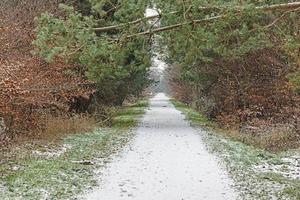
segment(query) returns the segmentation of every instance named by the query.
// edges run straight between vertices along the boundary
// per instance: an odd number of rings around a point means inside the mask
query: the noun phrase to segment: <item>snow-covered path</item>
[[[206,199],[217,200],[222,200],[227,199],[232,200],[237,198],[235,191],[231,188],[232,182],[226,172],[219,164],[217,158],[209,153],[206,149],[201,138],[201,133],[190,126],[181,112],[175,109],[165,94],[160,93],[151,99],[150,106],[137,130],[137,133],[131,144],[107,166],[101,178],[101,187],[96,189],[85,198],[93,200],[125,200],[129,199],[134,200],[202,200]]]

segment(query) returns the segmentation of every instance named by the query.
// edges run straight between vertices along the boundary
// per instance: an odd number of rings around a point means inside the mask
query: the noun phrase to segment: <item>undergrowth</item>
[[[60,144],[54,144],[46,146],[38,146],[31,144],[16,148],[11,150],[6,157],[10,158],[0,165],[0,199],[6,200],[17,199],[69,199],[89,188],[95,186],[97,182],[94,175],[95,170],[102,167],[108,162],[111,155],[119,151],[122,146],[125,145],[133,134],[130,130],[137,124],[139,119],[147,106],[147,101],[142,101],[136,104],[116,109],[113,115],[113,126],[104,128],[95,128],[92,132],[69,135],[65,137]]]
[[[232,129],[224,128],[217,122],[209,119],[205,116],[181,102],[172,99],[172,102],[177,108],[181,110],[185,113],[192,124],[201,125],[214,130],[223,135],[237,141],[263,149],[274,152],[278,152],[286,150],[299,146],[297,137],[297,133],[290,131],[279,130],[278,128],[269,133],[259,134],[243,133],[236,129]],[[264,133],[264,130],[260,130],[260,132]]]
[[[199,113],[190,108],[185,104],[172,100],[172,101],[176,108],[183,112],[192,125],[199,129],[208,148],[211,152],[215,153],[224,161],[231,176],[235,181],[235,187],[239,192],[242,199],[293,199],[297,200],[300,199],[299,160],[299,150],[293,150],[274,153],[257,147],[258,145],[245,144],[243,140],[227,130],[222,130],[216,123],[211,121]],[[296,174],[294,178],[292,173]]]

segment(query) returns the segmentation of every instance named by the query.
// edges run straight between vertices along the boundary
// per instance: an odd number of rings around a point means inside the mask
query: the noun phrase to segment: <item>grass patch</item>
[[[144,113],[145,108],[148,107],[148,101],[144,100],[142,100],[135,104],[124,107],[123,107],[120,109],[116,109],[113,114],[112,127],[126,128],[131,127],[136,125],[137,121],[137,119],[141,117]]]
[[[242,142],[243,138],[238,138],[237,132],[232,133],[228,133],[228,131],[220,129],[215,122],[211,122],[206,118],[186,105],[173,100],[172,101],[175,107],[184,113],[191,124],[198,128],[209,150],[210,151],[218,155],[225,164],[232,178],[234,179],[236,188],[241,194],[241,199],[256,199],[260,200],[275,199],[289,199],[300,200],[300,180],[287,177],[282,174],[292,166],[296,173],[299,172],[299,164],[292,165],[284,160],[287,158],[291,158],[296,155],[299,156],[300,152],[296,150],[292,151],[277,153],[273,153]],[[257,166],[261,166],[262,170],[258,170]]]
[[[203,115],[202,115],[198,112],[192,109],[191,109],[185,104],[181,102],[177,101],[173,99],[171,99],[172,104],[178,109],[184,113],[189,121],[194,125],[209,126],[213,126],[215,125],[214,122],[213,122]]]
[[[48,116],[46,117],[45,122],[45,127],[43,131],[38,135],[38,137],[46,139],[52,139],[60,138],[66,135],[92,131],[96,128],[99,122],[97,122],[97,121],[94,117],[86,115],[76,115],[72,117],[57,116],[59,117]]]
[[[17,199],[69,199],[79,194],[85,190],[96,185],[97,183],[94,172],[105,165],[114,153],[118,152],[130,139],[132,135],[131,129],[137,124],[147,105],[146,101],[116,109],[113,115],[113,125],[108,128],[98,128],[88,133],[77,134],[69,135],[62,140],[60,145],[56,144],[57,152],[61,151],[61,154],[43,154],[54,148],[27,145],[22,148],[12,150],[12,155],[19,154],[23,154],[18,159],[12,158],[6,162],[0,165],[0,199],[6,200]],[[62,150],[62,146],[67,147]],[[38,154],[33,152],[39,152]]]

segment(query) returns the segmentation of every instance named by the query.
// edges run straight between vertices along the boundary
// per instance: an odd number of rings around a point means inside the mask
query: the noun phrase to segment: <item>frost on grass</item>
[[[88,188],[95,186],[96,182],[94,174],[95,169],[102,167],[107,159],[112,154],[118,151],[128,140],[130,134],[128,129],[124,130],[118,129],[98,129],[91,133],[73,135],[64,139],[65,144],[60,147],[51,149],[47,146],[30,153],[28,158],[3,166],[6,173],[0,179],[0,199],[6,200],[17,199],[68,199],[82,192]]]
[[[274,154],[242,143],[223,136],[212,129],[207,130],[207,128],[199,128],[199,132],[203,137],[208,149],[219,156],[226,166],[231,176],[235,182],[235,186],[241,195],[240,199],[255,200],[278,199],[282,200],[286,199],[291,200],[300,200],[300,189],[299,170],[300,170],[299,161],[300,151],[283,152],[280,154]],[[210,122],[206,120],[198,113],[184,105],[174,101],[174,105],[186,114],[191,122],[198,127],[206,127],[202,125]]]
[[[7,190],[7,186],[6,188],[4,184],[0,182],[0,198],[2,195],[3,197],[6,192]]]
[[[72,146],[68,144],[63,144],[61,147],[52,149],[47,147],[45,151],[37,150],[32,151],[32,154],[35,156],[47,158],[53,158],[58,157],[63,154],[68,150],[72,148]]]
[[[300,180],[300,153],[298,153],[298,154],[290,156],[285,157],[280,160],[283,162],[277,163],[269,163],[265,162],[265,163],[259,165],[253,166],[253,168],[256,172],[263,173],[273,173],[281,175],[284,177],[289,179]]]
[[[122,119],[121,125],[127,124],[126,128],[116,126],[96,129],[92,132],[81,134],[70,135],[63,139],[61,146],[52,143],[45,146],[28,144],[23,148],[18,147],[14,149],[14,154],[18,155],[18,159],[12,159],[11,161],[0,164],[0,200],[30,199],[34,200],[53,199],[71,199],[89,188],[94,187],[97,183],[95,175],[95,171],[105,166],[111,155],[119,151],[128,141],[132,134],[130,130],[137,122],[138,117],[142,114],[146,106],[146,103],[138,105],[139,110],[134,107],[124,108],[114,115],[117,117],[121,115],[131,115],[131,119]]]
[[[279,155],[274,154],[243,144],[243,143],[224,138],[218,134],[214,134],[204,131],[202,131],[204,139],[207,143],[207,148],[213,152],[217,153],[225,163],[231,175],[235,182],[235,186],[241,194],[241,199],[250,199],[248,200],[257,199],[281,199],[298,200],[299,196],[298,192],[300,188],[299,181],[299,156],[287,156],[287,154]]]

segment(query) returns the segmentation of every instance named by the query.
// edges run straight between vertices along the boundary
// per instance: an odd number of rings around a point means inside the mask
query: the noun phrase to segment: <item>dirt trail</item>
[[[222,200],[227,199],[232,200],[237,198],[235,191],[231,188],[232,183],[226,172],[219,164],[217,158],[207,152],[205,145],[201,139],[201,133],[191,127],[182,114],[170,103],[168,98],[163,93],[159,93],[155,97],[151,99],[150,106],[137,130],[136,136],[128,147],[107,166],[101,178],[101,187],[97,189],[86,197],[86,199],[96,200],[124,200],[128,199],[135,200],[202,200],[206,199],[217,200]]]

